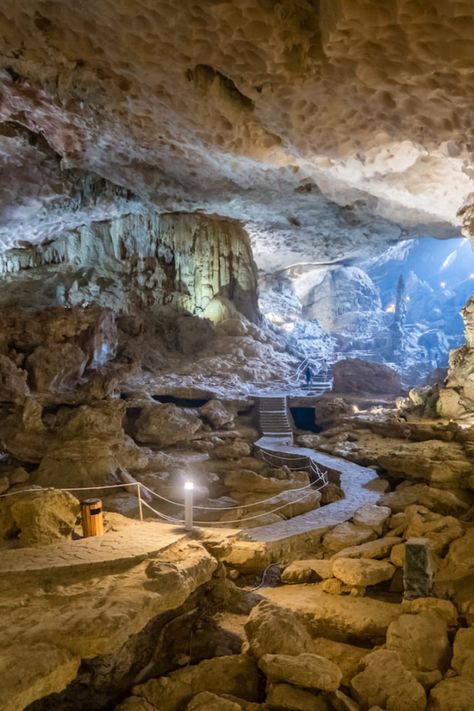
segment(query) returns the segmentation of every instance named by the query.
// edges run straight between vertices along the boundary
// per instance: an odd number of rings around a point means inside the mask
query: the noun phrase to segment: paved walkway
[[[139,561],[168,548],[187,535],[177,527],[157,522],[137,523],[116,532],[110,532],[101,536],[72,541],[67,541],[37,548],[27,547],[2,551],[0,555],[0,578],[8,574],[65,568],[77,569],[93,565]]]
[[[245,534],[248,540],[265,543],[275,542],[310,533],[314,536],[318,534],[322,535],[330,528],[351,518],[357,509],[367,503],[376,504],[380,496],[380,492],[372,490],[366,486],[378,478],[373,470],[339,458],[318,452],[308,448],[291,446],[279,443],[277,438],[262,437],[255,445],[276,454],[286,454],[298,456],[306,456],[314,461],[318,466],[327,468],[340,473],[340,484],[345,494],[345,498],[341,500],[295,517],[289,520],[251,529]]]

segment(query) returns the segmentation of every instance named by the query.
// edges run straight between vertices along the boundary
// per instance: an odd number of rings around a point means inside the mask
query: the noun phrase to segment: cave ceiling
[[[203,0],[199,2],[152,0],[2,0],[0,7],[0,161],[0,237],[3,249],[56,239],[59,234],[92,221],[108,219],[154,206],[159,212],[197,211],[239,219],[250,233],[258,266],[274,270],[307,261],[342,260],[375,252],[398,239],[429,234],[445,238],[459,234],[463,219],[469,223],[469,194],[472,190],[474,63],[474,0]]]

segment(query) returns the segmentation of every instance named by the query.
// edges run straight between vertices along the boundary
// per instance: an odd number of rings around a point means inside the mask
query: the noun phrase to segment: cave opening
[[[162,403],[171,403],[183,408],[198,408],[204,406],[210,399],[196,398],[188,398],[178,397],[171,395],[153,395],[153,399],[157,402]]]
[[[315,386],[331,379],[331,366],[342,359],[359,359],[387,364],[399,372],[407,386],[427,384],[433,376],[440,380],[447,367],[449,351],[464,343],[464,325],[461,312],[474,287],[474,256],[469,241],[464,238],[440,239],[424,238],[404,240],[374,256],[357,258],[336,264],[301,263],[277,274],[261,276],[260,305],[271,326],[302,360],[307,359],[312,371]]]
[[[315,408],[309,407],[290,407],[290,411],[295,425],[298,429],[316,433],[321,432],[322,428],[315,423]]]

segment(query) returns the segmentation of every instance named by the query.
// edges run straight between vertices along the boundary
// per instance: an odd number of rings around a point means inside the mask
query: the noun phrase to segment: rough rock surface
[[[306,4],[259,5],[182,5],[171,10],[166,2],[151,6],[125,3],[97,6],[92,14],[81,5],[66,3],[58,16],[55,5],[21,11],[13,0],[3,4],[5,67],[2,76],[3,151],[8,157],[2,189],[6,205],[22,185],[22,210],[4,210],[3,242],[17,246],[20,238],[36,242],[91,220],[139,209],[130,190],[168,210],[202,211],[240,218],[252,229],[261,263],[279,266],[306,258],[317,260],[344,256],[355,238],[354,215],[361,220],[356,234],[365,247],[368,233],[380,245],[381,233],[397,239],[401,233],[384,218],[444,235],[462,222],[456,214],[472,187],[463,166],[468,159],[472,85],[469,49],[472,15],[469,0],[442,7],[433,1],[422,6],[397,2],[380,12],[367,3],[324,3],[316,9]],[[173,67],[163,66],[155,57],[174,56]],[[436,55],[426,51],[427,43],[437,45]],[[322,239],[314,240],[315,223]],[[72,46],[80,48],[79,56],[69,51]]]
[[[443,597],[448,596],[454,601],[460,612],[464,614],[471,626],[474,622],[474,529],[469,529],[464,536],[452,542],[446,555],[435,577],[435,589],[438,595]]]
[[[313,641],[306,627],[290,610],[283,608],[264,600],[253,609],[245,626],[245,630],[251,652],[258,658],[266,654],[297,655],[304,652],[309,653],[314,651]]]
[[[114,673],[114,656],[152,620],[182,605],[194,591],[211,579],[217,563],[199,543],[186,541],[170,527],[156,529],[157,524],[129,524],[123,533],[104,534],[100,541],[96,538],[40,548],[5,551],[2,556],[1,597],[1,637],[2,683],[0,691],[0,707],[6,711],[15,711],[50,693],[60,692],[75,679],[81,659],[89,660],[104,655],[107,659],[107,673],[112,675],[114,689],[107,689],[113,699],[119,688],[125,696],[127,686],[123,679],[125,667]],[[106,678],[92,680],[89,675],[86,686],[90,695],[95,685],[106,682]],[[134,663],[125,652],[121,663]],[[15,628],[15,641],[9,634]]]
[[[201,692],[192,699],[186,707],[186,711],[240,711],[242,707],[240,704],[221,696],[208,692]]]
[[[393,566],[387,562],[363,558],[349,558],[339,557],[333,561],[333,575],[347,585],[364,587],[374,585],[389,580],[393,577],[395,570]]]
[[[357,394],[365,393],[382,394],[391,394],[398,395],[401,391],[401,384],[400,375],[393,369],[385,365],[357,359],[349,359],[339,361],[333,365],[334,380],[332,389],[334,393]]]
[[[310,560],[298,560],[291,563],[284,569],[281,576],[281,580],[286,583],[308,583],[315,582],[332,577],[332,562],[328,560],[308,559]]]
[[[361,659],[367,654],[367,649],[353,645],[328,639],[324,637],[317,637],[314,641],[314,652],[334,662],[341,670],[343,674],[342,681],[343,685],[348,686],[351,678],[357,673]]]
[[[134,688],[134,694],[142,698],[163,711],[179,711],[185,702],[190,701],[192,697],[202,692],[207,691],[217,695],[228,694],[252,701],[258,698],[259,683],[258,672],[255,662],[251,658],[244,655],[218,657],[210,660],[205,660],[199,664],[178,670],[161,679],[153,679]]]
[[[440,392],[437,404],[437,411],[440,416],[446,418],[458,419],[468,418],[474,407],[474,393],[472,375],[472,366],[474,339],[474,297],[471,297],[461,313],[465,323],[465,334],[466,344],[450,353],[449,371],[445,386]]]
[[[303,653],[294,656],[279,654],[265,654],[259,661],[259,666],[269,680],[275,682],[286,682],[294,685],[312,689],[327,691],[337,691],[342,678],[342,673],[337,665],[324,657],[315,654]]]
[[[188,441],[202,426],[202,422],[197,416],[187,412],[173,404],[158,404],[145,406],[135,424],[134,435],[137,441],[141,443],[152,443],[159,447],[168,447],[183,441]]]
[[[218,400],[209,400],[206,404],[199,408],[199,415],[211,424],[214,428],[229,427],[234,423],[235,415],[233,411]]]
[[[459,629],[454,640],[452,666],[460,675],[474,682],[474,627]]]
[[[401,614],[400,605],[366,597],[342,597],[331,595],[307,585],[292,585],[264,590],[265,598],[298,614],[303,615],[310,625],[311,629],[317,636],[321,635],[339,641],[359,642],[385,639],[386,630],[391,622]]]
[[[459,496],[459,492],[441,489],[421,483],[407,486],[399,487],[394,491],[386,494],[381,498],[381,503],[387,506],[395,513],[404,511],[406,507],[412,504],[417,504],[425,507],[434,512],[446,515],[458,515],[464,511],[468,511],[469,505]]]
[[[347,558],[371,558],[375,559],[384,558],[388,556],[393,547],[400,543],[401,539],[397,537],[389,536],[386,537],[358,545],[345,548],[340,550],[331,557],[335,560],[340,557]]]
[[[362,660],[363,670],[352,679],[351,687],[357,700],[365,710],[378,706],[389,711],[395,711],[403,709],[407,711],[424,711],[426,704],[426,696],[423,688],[414,677],[403,665],[395,652],[387,650],[381,650],[370,653]]]
[[[315,695],[308,690],[300,688],[291,684],[279,683],[270,683],[266,699],[266,705],[271,709],[280,709],[290,711],[327,711],[327,705],[324,699]]]
[[[411,670],[430,671],[438,669],[444,672],[447,668],[451,653],[447,632],[447,623],[433,612],[423,612],[415,615],[402,615],[395,621],[391,623],[387,631],[387,648],[396,651],[405,667]]]
[[[371,541],[377,537],[375,532],[369,528],[361,528],[350,522],[346,522],[338,525],[323,537],[323,545],[330,553],[335,553],[347,547]]]
[[[462,677],[456,677],[443,680],[432,689],[430,695],[429,711],[445,711],[447,708],[450,711],[470,711],[472,708],[472,703],[474,691],[474,682],[467,680]]]
[[[383,530],[384,525],[391,515],[391,508],[384,506],[380,506],[372,504],[366,504],[355,512],[352,519],[353,523],[361,527],[369,528],[375,531],[379,535],[381,535]]]
[[[43,490],[39,488],[37,492],[22,493],[0,500],[0,537],[4,539],[16,540],[23,546],[40,546],[71,538],[79,512],[79,502],[76,497],[65,491],[51,490]]]
[[[17,367],[11,359],[2,354],[0,357],[0,400],[17,404],[22,404],[30,392],[27,383],[27,373],[23,370]]]

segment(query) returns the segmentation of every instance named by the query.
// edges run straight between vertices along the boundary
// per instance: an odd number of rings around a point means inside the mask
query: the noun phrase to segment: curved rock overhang
[[[6,248],[53,238],[65,230],[142,209],[143,202],[163,211],[202,211],[242,220],[252,239],[258,265],[273,270],[302,259],[330,259],[370,252],[402,237],[427,234],[445,237],[459,233],[463,215],[458,215],[472,189],[473,60],[474,4],[471,0],[451,2],[399,0],[376,3],[366,0],[245,0],[241,2],[128,0],[80,3],[69,0],[4,0],[0,13],[1,70],[0,153],[5,170],[0,178],[0,238]]]

